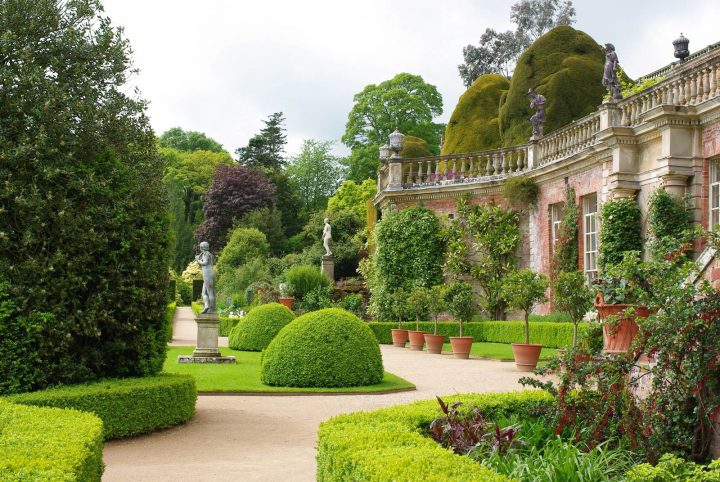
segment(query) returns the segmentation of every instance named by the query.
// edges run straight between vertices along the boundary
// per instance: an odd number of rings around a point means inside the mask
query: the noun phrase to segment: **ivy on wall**
[[[598,265],[603,270],[619,263],[623,260],[626,251],[636,251],[641,252],[643,247],[641,232],[641,215],[639,206],[634,198],[623,198],[606,201],[603,205],[601,211],[601,220],[600,241]]]
[[[558,235],[558,239],[554,247],[551,270],[553,278],[561,272],[571,272],[579,270],[578,261],[578,207],[575,192],[573,188],[568,188],[566,192],[566,198],[563,204],[562,213],[562,218],[559,226]]]

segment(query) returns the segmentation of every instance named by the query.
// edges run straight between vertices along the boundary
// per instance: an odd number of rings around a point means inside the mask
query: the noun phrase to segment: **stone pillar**
[[[604,101],[599,110],[600,118],[600,123],[599,130],[601,131],[613,127],[617,127],[621,125],[621,110],[614,101],[607,100]]]
[[[195,319],[197,326],[197,336],[196,347],[191,356],[184,355],[178,356],[178,363],[236,363],[236,358],[233,356],[221,356],[218,344],[218,339],[219,317],[217,313],[208,313],[204,314],[198,314]]]
[[[395,190],[402,190],[402,163],[400,158],[396,159],[391,158],[388,164],[389,177],[388,182],[387,189],[388,191]]]
[[[537,140],[531,139],[528,144],[527,157],[527,169],[530,170],[534,169],[540,165],[540,151],[539,146]]]
[[[321,271],[329,281],[331,286],[334,285],[334,257],[331,255],[323,255],[321,263]]]
[[[676,174],[666,174],[668,175],[661,176],[662,186],[670,193],[680,197],[684,196],[686,192],[686,188],[689,177],[688,175]]]
[[[610,195],[611,199],[615,199],[634,198],[638,190],[638,189],[626,187],[616,187],[611,190]]]

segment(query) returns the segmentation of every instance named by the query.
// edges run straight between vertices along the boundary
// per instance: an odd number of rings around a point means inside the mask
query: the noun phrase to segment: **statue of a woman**
[[[613,101],[617,101],[622,100],[621,85],[617,74],[619,67],[619,63],[615,48],[612,44],[608,43],[605,47],[606,58],[602,83],[608,90]]]
[[[534,110],[534,114],[530,119],[532,127],[532,139],[538,139],[543,137],[545,117],[545,108],[546,98],[543,96],[537,93],[531,88],[527,94],[530,99],[530,108]]]
[[[325,256],[333,256],[329,246],[330,241],[332,240],[331,227],[329,223],[329,219],[325,217],[324,221],[324,225],[322,237],[323,239],[323,245],[325,249]]]
[[[201,251],[200,254],[196,255],[195,259],[201,267],[203,279],[203,286],[202,293],[204,304],[204,308],[201,312],[201,314],[210,313],[214,313],[216,310],[215,291],[214,286],[215,275],[213,267],[214,258],[213,257],[209,250],[209,243],[202,241],[199,245]]]

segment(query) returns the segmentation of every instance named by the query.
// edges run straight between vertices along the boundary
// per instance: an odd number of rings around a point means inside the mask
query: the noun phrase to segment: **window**
[[[709,209],[710,216],[708,229],[713,231],[717,229],[717,226],[720,221],[720,161],[710,161],[710,185],[709,200],[710,204]]]
[[[584,248],[584,272],[589,281],[594,280],[597,276],[597,194],[590,194],[582,198],[583,218]]]
[[[562,220],[562,209],[563,203],[558,203],[550,206],[551,236],[551,246],[554,248],[559,238],[560,225]]]

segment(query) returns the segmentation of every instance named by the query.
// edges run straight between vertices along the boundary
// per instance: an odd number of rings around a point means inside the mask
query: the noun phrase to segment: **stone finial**
[[[674,47],[674,57],[678,58],[680,64],[684,63],[685,58],[689,56],[689,40],[681,33],[679,38],[676,39],[672,42]]]

